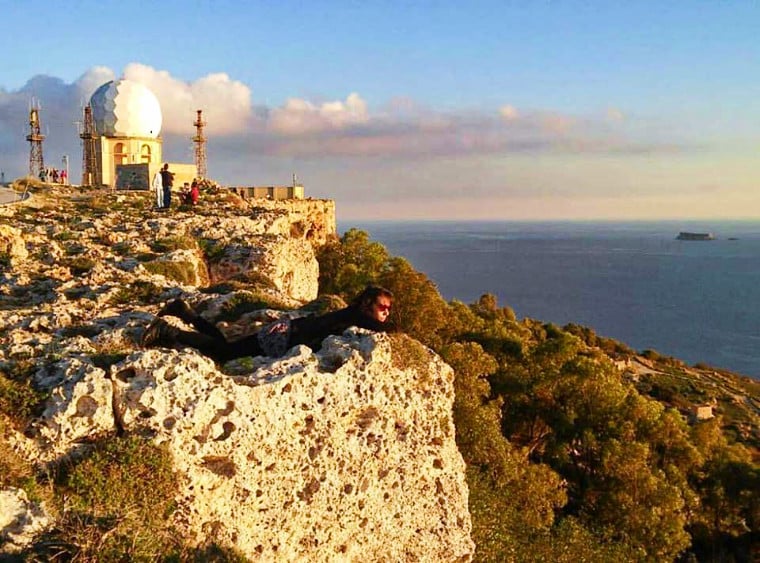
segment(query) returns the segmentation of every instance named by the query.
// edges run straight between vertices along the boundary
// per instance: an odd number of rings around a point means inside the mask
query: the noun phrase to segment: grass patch
[[[50,394],[34,389],[29,380],[17,380],[0,373],[0,413],[7,415],[17,429],[23,428],[31,417],[40,414],[45,401]]]
[[[131,247],[129,242],[123,241],[115,243],[111,246],[111,250],[116,254],[122,256],[126,255],[131,254]]]
[[[143,264],[146,270],[154,274],[161,275],[168,279],[171,279],[186,285],[193,285],[197,281],[194,268],[190,262],[180,261],[154,261]]]
[[[188,235],[157,239],[150,243],[150,247],[154,252],[165,253],[183,249],[197,249],[199,245],[197,241],[192,237]]]
[[[73,325],[65,327],[60,330],[60,336],[64,338],[70,338],[80,336],[90,339],[98,335],[102,330],[93,324],[87,324],[85,325]]]
[[[133,285],[120,288],[111,299],[111,303],[115,305],[155,304],[162,301],[163,289],[148,281],[138,280]]]
[[[65,550],[65,560],[90,561],[155,561],[179,549],[175,533],[167,522],[175,508],[174,498],[178,488],[171,461],[171,456],[165,447],[156,446],[137,436],[104,439],[96,445],[91,455],[76,465],[61,468],[57,478],[57,503],[61,516],[56,531],[40,542],[46,545],[56,544],[56,550]]]
[[[31,360],[22,360],[10,365],[8,369],[0,373],[0,417],[3,417],[7,424],[20,431],[25,428],[32,417],[39,416],[44,408],[45,403],[50,395],[50,391],[42,391],[35,389],[31,382],[31,377],[37,370],[36,364]]]
[[[153,261],[160,257],[160,254],[149,252],[144,252],[140,253],[134,254],[134,258],[139,262],[144,263]]]
[[[235,321],[245,314],[256,310],[267,309],[285,310],[289,307],[275,298],[260,294],[247,291],[241,291],[226,302],[223,306],[216,322],[229,321]]]
[[[199,247],[203,253],[206,260],[210,263],[215,263],[219,261],[224,257],[226,246],[215,240],[209,239],[200,239],[198,242]]]
[[[254,292],[265,290],[277,289],[272,280],[260,273],[255,271],[250,271],[233,276],[226,280],[200,290],[207,293],[229,294],[237,291]]]
[[[12,448],[9,442],[8,437],[14,426],[11,420],[0,414],[0,488],[6,488],[13,487],[23,489],[31,501],[40,501],[46,496],[44,491],[37,482],[32,464]]]

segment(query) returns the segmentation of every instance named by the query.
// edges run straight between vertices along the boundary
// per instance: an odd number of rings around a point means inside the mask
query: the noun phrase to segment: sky
[[[76,132],[83,105],[99,85],[121,77],[142,82],[158,97],[163,113],[164,161],[192,163],[195,109],[203,109],[207,124],[208,176],[225,185],[289,185],[294,172],[310,197],[335,199],[339,219],[484,219],[527,220],[760,218],[760,4],[752,1],[452,1],[234,2],[225,0],[144,2],[0,0],[0,167],[7,181],[28,172],[28,111],[32,101],[41,107],[46,165],[56,166],[68,155],[72,181],[81,178],[81,144]]]

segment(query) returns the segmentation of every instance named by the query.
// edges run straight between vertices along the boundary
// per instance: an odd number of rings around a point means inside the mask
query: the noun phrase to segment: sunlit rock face
[[[174,521],[193,542],[217,541],[234,546],[252,559],[272,561],[468,561],[473,553],[463,459],[456,448],[451,411],[454,397],[452,370],[435,355],[407,337],[375,334],[351,328],[343,335],[328,338],[319,354],[299,345],[281,359],[251,359],[247,374],[232,376],[221,374],[211,361],[193,352],[154,350],[135,353],[105,375],[61,362],[64,390],[52,400],[37,428],[45,456],[64,453],[87,438],[82,425],[91,424],[92,433],[102,432],[110,415],[112,428],[152,435],[157,443],[168,444],[182,483]],[[410,366],[398,365],[399,349],[413,346],[419,358]],[[108,395],[96,381],[111,383],[113,391]]]
[[[24,243],[21,230],[15,228],[8,225],[4,225],[0,224],[0,255],[5,256],[10,265],[17,265],[27,259],[28,253]]]
[[[452,372],[435,354],[403,335],[375,334],[357,329],[327,338],[318,352],[295,346],[284,358],[244,358],[220,367],[192,350],[140,349],[136,342],[165,301],[182,296],[229,336],[241,336],[282,315],[297,316],[317,293],[318,268],[313,249],[335,233],[333,202],[265,202],[239,210],[220,195],[213,213],[145,214],[139,196],[95,192],[99,200],[83,205],[83,195],[60,188],[45,197],[35,194],[28,209],[11,210],[13,227],[0,232],[8,259],[0,273],[0,363],[6,369],[27,372],[31,385],[48,393],[41,415],[7,441],[22,458],[41,466],[87,452],[93,442],[120,433],[137,433],[169,448],[180,488],[171,522],[185,539],[200,545],[211,541],[238,548],[253,561],[469,561],[473,555],[464,464],[456,447],[451,413],[454,398]],[[242,276],[263,283],[260,292],[289,310],[255,309],[236,316],[224,315],[246,296],[245,288],[217,294],[209,284]],[[41,529],[56,526],[54,518],[35,520],[36,509],[14,491],[0,492],[25,523],[14,533],[20,546]],[[181,280],[169,275],[175,265],[184,272]]]

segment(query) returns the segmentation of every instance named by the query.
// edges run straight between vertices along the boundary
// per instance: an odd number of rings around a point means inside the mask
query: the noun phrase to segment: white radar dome
[[[123,79],[105,83],[94,92],[90,100],[95,127],[98,134],[111,137],[140,137],[155,138],[159,135],[162,124],[162,115],[159,102],[155,95],[146,87],[139,82]]]

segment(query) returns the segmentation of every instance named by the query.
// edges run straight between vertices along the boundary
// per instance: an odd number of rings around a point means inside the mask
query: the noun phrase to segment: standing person
[[[60,173],[60,180],[61,184],[66,185],[67,185],[67,173],[65,169],[62,169]]]
[[[163,186],[163,206],[166,210],[170,207],[171,201],[171,190],[173,183],[174,174],[169,171],[169,167],[168,163],[165,163],[161,171],[162,182]]]
[[[193,326],[199,332],[192,332],[179,329],[158,318],[147,327],[141,342],[143,347],[182,345],[194,348],[215,361],[224,362],[240,357],[266,355],[272,357],[282,356],[293,346],[304,344],[317,351],[325,338],[331,334],[342,334],[347,328],[354,326],[380,332],[388,332],[394,330],[387,321],[391,311],[393,295],[389,290],[376,286],[367,286],[346,308],[320,315],[277,321],[263,327],[257,333],[229,342],[218,328],[199,315],[185,302],[179,299],[171,301],[159,311],[158,316],[174,316]]]
[[[164,194],[162,178],[162,171],[158,170],[155,174],[153,178],[151,186],[154,191],[156,195],[156,205],[158,209],[162,209],[164,206]]]

